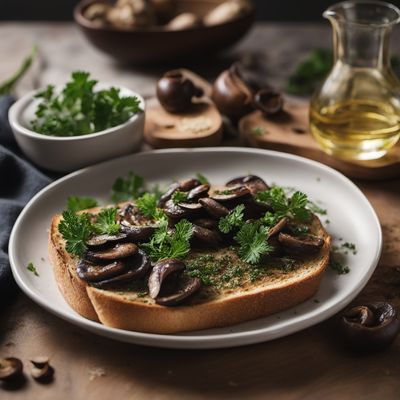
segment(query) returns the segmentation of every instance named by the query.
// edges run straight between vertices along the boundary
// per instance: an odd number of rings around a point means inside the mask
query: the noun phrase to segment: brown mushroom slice
[[[284,227],[286,226],[287,222],[288,221],[286,217],[282,217],[273,227],[269,228],[268,235],[270,237],[276,236],[277,234],[281,232]]]
[[[128,240],[135,242],[140,242],[147,241],[153,234],[157,227],[153,226],[126,226],[122,225],[121,230]]]
[[[297,254],[313,254],[318,252],[322,247],[324,243],[324,239],[313,235],[294,236],[280,232],[278,238],[279,243],[288,251]]]
[[[222,191],[216,192],[210,195],[210,198],[222,202],[234,200],[248,196],[250,193],[249,189],[245,186],[241,185],[237,185],[237,186],[227,188],[227,189]]]
[[[199,203],[178,203],[179,207],[180,207],[186,210],[195,211],[201,210],[204,207]]]
[[[259,110],[267,117],[277,114],[282,111],[283,107],[283,99],[282,94],[274,89],[270,88],[265,88],[258,91],[255,95],[253,101],[255,108]]]
[[[155,302],[160,305],[167,306],[176,306],[181,304],[182,302],[195,293],[201,288],[201,280],[196,277],[188,279],[175,293],[169,295],[156,297]]]
[[[222,242],[222,238],[220,234],[218,232],[193,224],[193,238],[201,242],[201,243],[206,244],[212,247],[216,247]]]
[[[170,200],[173,194],[180,189],[180,187],[179,183],[175,182],[169,186],[167,190],[160,198],[158,202],[158,207],[163,208],[166,203],[169,199]]]
[[[193,225],[194,224],[201,227],[209,229],[214,230],[218,227],[218,221],[214,220],[216,219],[206,218],[198,218],[193,221]]]
[[[90,250],[86,252],[86,259],[96,262],[99,261],[107,261],[116,260],[129,257],[135,254],[138,250],[137,244],[129,243],[119,243],[114,246],[103,250],[94,251]]]
[[[232,186],[240,184],[241,185],[245,185],[250,191],[253,195],[259,192],[264,191],[269,189],[269,187],[263,179],[255,175],[248,175],[246,176],[242,176],[231,180],[226,183],[226,186]]]
[[[190,190],[187,196],[187,200],[189,201],[198,200],[199,198],[208,197],[208,192],[210,188],[210,185],[208,184],[202,184]]]
[[[201,184],[199,180],[195,178],[191,178],[179,182],[179,189],[182,191],[187,192],[193,189]]]
[[[189,216],[193,211],[193,210],[186,209],[181,207],[177,204],[175,204],[171,199],[166,202],[166,203],[163,210],[168,217],[175,219],[185,218]]]
[[[183,271],[187,266],[180,260],[171,258],[173,259],[168,259],[162,260],[156,263],[153,268],[149,277],[148,284],[150,297],[154,299],[157,297],[161,289],[161,287],[164,281],[170,274]]]
[[[86,244],[90,247],[94,247],[101,246],[107,244],[111,244],[119,242],[127,238],[127,235],[124,233],[120,233],[116,235],[111,235],[105,234],[92,236],[91,238],[86,241]]]
[[[199,203],[203,206],[207,213],[213,217],[218,218],[223,217],[229,214],[229,209],[221,204],[215,200],[210,198],[201,198],[200,200],[199,198]]]
[[[45,356],[37,356],[30,360],[30,362],[37,368],[42,368],[49,364],[50,360],[49,357]]]
[[[124,273],[127,269],[125,262],[121,261],[115,261],[111,263],[104,265],[97,265],[92,263],[85,260],[80,260],[76,270],[79,277],[83,280],[87,282],[93,282],[105,280]]]
[[[20,359],[12,357],[7,357],[9,358],[0,359],[0,380],[6,381],[14,379],[19,377],[22,376],[23,365]]]
[[[92,286],[103,289],[116,286],[130,282],[134,280],[139,279],[146,275],[150,271],[151,267],[151,262],[143,251],[139,249],[137,253],[132,257],[124,261],[127,267],[128,271],[120,275],[104,280],[97,282],[91,282]]]

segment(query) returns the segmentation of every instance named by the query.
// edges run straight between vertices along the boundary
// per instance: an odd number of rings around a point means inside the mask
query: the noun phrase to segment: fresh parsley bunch
[[[120,90],[114,87],[105,90],[95,91],[96,80],[90,79],[89,72],[77,71],[72,73],[72,77],[60,94],[56,93],[53,85],[48,85],[46,89],[34,96],[41,100],[35,113],[36,118],[30,122],[32,129],[36,132],[53,136],[77,136],[98,132],[125,122],[133,115],[142,111],[139,100],[136,96],[124,97],[120,96]]]

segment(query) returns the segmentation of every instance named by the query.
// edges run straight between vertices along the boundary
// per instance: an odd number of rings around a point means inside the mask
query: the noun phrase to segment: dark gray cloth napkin
[[[17,289],[13,280],[10,268],[8,256],[8,247],[9,237],[13,226],[19,214],[28,201],[42,188],[51,182],[51,178],[40,171],[24,159],[15,141],[10,127],[8,121],[8,110],[14,101],[11,96],[0,96],[0,222],[0,298],[8,296]]]

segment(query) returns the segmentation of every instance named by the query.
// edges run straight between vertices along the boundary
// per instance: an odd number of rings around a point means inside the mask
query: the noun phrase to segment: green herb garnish
[[[329,266],[340,275],[349,273],[350,272],[350,268],[339,260],[333,259],[335,258],[331,255],[329,262]]]
[[[262,255],[269,253],[273,249],[267,242],[268,236],[267,229],[259,224],[260,223],[254,222],[256,223],[249,223],[243,224],[237,234],[234,238],[239,245],[239,254],[242,259],[250,264],[254,264],[258,263]]]
[[[190,252],[190,239],[193,233],[193,225],[184,218],[175,225],[174,231],[169,231],[167,220],[162,220],[159,226],[153,235],[149,243],[142,244],[142,246],[153,261],[157,261],[168,258],[175,258],[182,259]]]
[[[243,221],[245,207],[243,204],[239,204],[241,205],[236,206],[227,216],[220,218],[218,227],[221,232],[225,233],[229,233],[233,228],[241,226]]]
[[[127,177],[118,177],[115,181],[112,187],[112,191],[111,198],[114,203],[118,203],[124,201],[135,199],[143,195],[144,193],[144,178],[130,171]]]
[[[96,199],[90,197],[86,197],[70,196],[67,200],[67,207],[69,211],[77,212],[83,210],[91,208],[99,206],[98,205],[98,203]]]
[[[269,190],[258,193],[256,197],[257,200],[268,204],[273,210],[277,220],[278,220],[286,216],[302,222],[306,221],[310,218],[310,213],[307,209],[308,201],[307,197],[304,193],[297,191],[289,198],[282,187],[275,186]]]
[[[135,203],[139,210],[143,215],[156,220],[162,219],[166,217],[162,209],[157,207],[158,198],[156,194],[147,192],[140,197],[136,199]]]
[[[320,215],[327,215],[327,210],[321,207],[316,203],[312,201],[308,201],[307,207],[312,213]]]
[[[60,94],[55,93],[54,86],[48,85],[46,89],[34,96],[41,100],[35,114],[36,118],[31,121],[32,129],[36,132],[53,136],[73,136],[84,135],[104,130],[122,124],[135,114],[142,112],[138,97],[121,97],[119,89],[113,87],[109,89],[97,91],[93,90],[98,81],[90,79],[90,74],[82,71],[72,72],[71,80],[65,86]]]
[[[256,136],[263,136],[268,133],[265,129],[266,128],[260,127],[256,127],[252,129],[251,133]]]
[[[201,184],[209,184],[209,180],[203,175],[200,173],[196,173],[196,177]]]
[[[100,234],[117,235],[120,230],[120,225],[116,222],[116,218],[118,210],[117,208],[105,208],[98,213],[96,217],[96,222],[93,226],[94,233]]]
[[[36,276],[38,277],[39,275],[33,263],[31,262],[29,262],[26,268],[27,268],[27,270],[31,272]]]
[[[69,253],[74,255],[83,256],[87,249],[86,242],[89,238],[92,232],[92,226],[91,226],[89,214],[86,213],[78,214],[68,210],[65,210],[62,215],[63,218],[58,227],[59,231],[63,237],[66,242],[66,249]]]
[[[187,199],[188,194],[185,192],[179,191],[177,191],[173,193],[172,198],[172,202],[175,204],[182,203],[180,202],[185,202]]]

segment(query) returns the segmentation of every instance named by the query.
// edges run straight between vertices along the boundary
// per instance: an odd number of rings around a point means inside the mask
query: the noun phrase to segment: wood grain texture
[[[62,400],[155,399],[159,400],[180,399],[190,400],[211,399],[273,399],[286,400],[309,399],[339,400],[378,399],[392,400],[400,398],[400,336],[387,352],[361,357],[345,351],[338,341],[335,318],[293,335],[271,342],[234,349],[198,351],[162,350],[119,343],[93,335],[67,323],[40,308],[20,292],[9,304],[1,304],[0,317],[0,356],[19,356],[28,370],[28,359],[39,354],[48,354],[55,369],[55,381],[49,385],[40,385],[28,377],[24,386],[15,391],[0,389],[0,400]],[[116,65],[90,47],[71,24],[2,23],[0,27],[0,36],[8,40],[0,40],[0,67],[10,71],[19,61],[9,54],[24,54],[25,47],[29,52],[32,39],[40,43],[43,58],[42,71],[36,85],[62,81],[70,71],[77,68],[90,69],[97,78],[129,86],[150,95],[155,81],[162,71],[133,71],[123,66]],[[326,47],[331,34],[329,26],[309,25],[291,25],[281,26],[270,24],[258,26],[230,55],[202,66],[202,74],[211,78],[234,57],[252,58],[255,53],[262,63],[261,70],[278,85],[282,84],[298,58],[314,47]],[[382,258],[371,281],[354,302],[388,299],[400,307],[400,179],[384,182],[356,182],[369,199],[377,212],[383,228],[384,246]],[[393,46],[400,50],[400,40]]]

